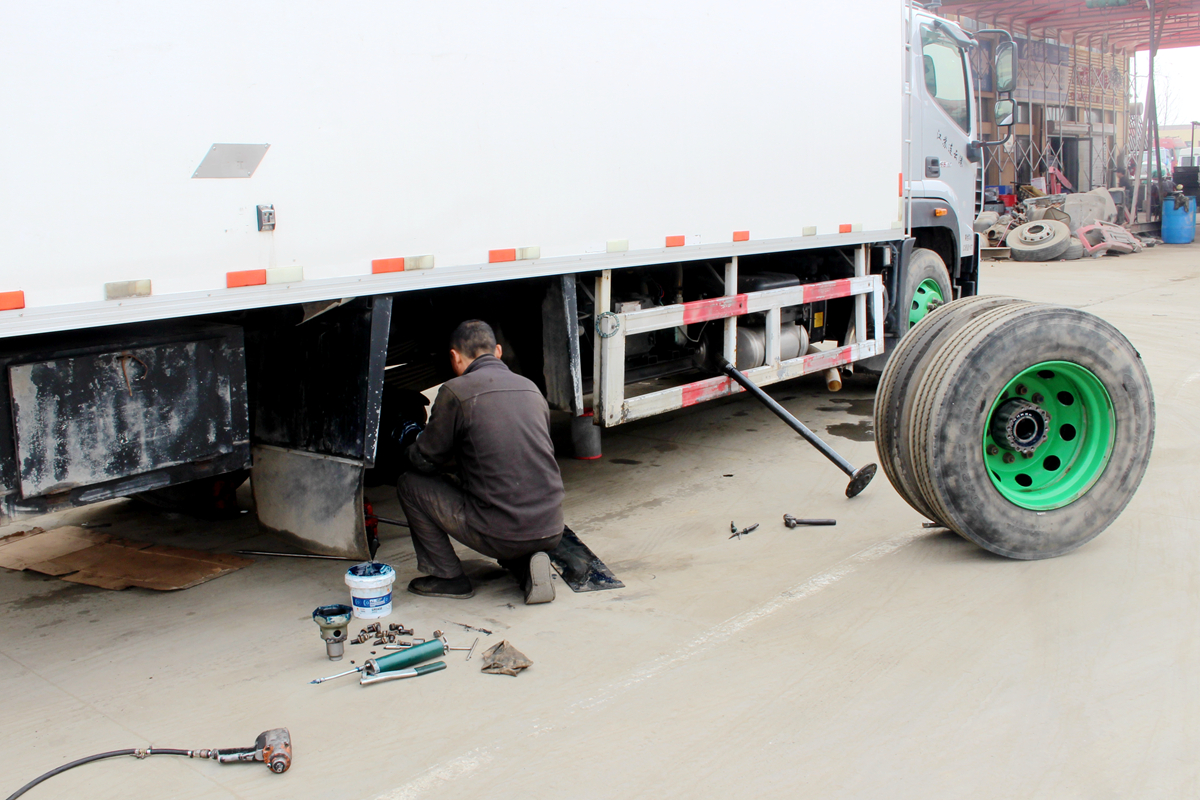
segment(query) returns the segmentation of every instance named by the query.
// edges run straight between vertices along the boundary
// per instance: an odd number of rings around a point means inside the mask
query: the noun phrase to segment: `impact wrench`
[[[290,767],[292,757],[290,735],[286,727],[265,731],[258,736],[252,747],[190,750],[159,748],[134,748],[105,752],[76,760],[45,773],[8,796],[7,800],[15,800],[30,789],[51,777],[83,764],[120,756],[133,756],[140,759],[155,755],[174,755],[192,758],[211,759],[223,763],[230,763],[258,761],[265,763],[272,772],[283,773]]]
[[[877,471],[877,464],[871,463],[856,469],[829,446],[729,362],[722,361],[722,371],[755,397],[852,479],[844,492],[848,498],[855,497],[867,486]]]

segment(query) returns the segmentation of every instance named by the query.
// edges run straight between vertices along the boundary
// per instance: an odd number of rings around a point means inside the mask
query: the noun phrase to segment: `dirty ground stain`
[[[874,434],[871,422],[866,420],[853,423],[839,423],[828,426],[827,431],[831,435],[855,441],[868,442],[874,440]]]
[[[873,415],[873,410],[874,402],[873,398],[827,398],[829,402],[843,405],[845,408],[831,407],[822,407],[817,410],[824,411],[832,411],[845,412],[855,416],[870,417]]]

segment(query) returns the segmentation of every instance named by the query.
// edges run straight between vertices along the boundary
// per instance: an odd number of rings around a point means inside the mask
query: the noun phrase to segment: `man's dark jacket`
[[[516,541],[541,539],[562,533],[564,522],[562,507],[564,488],[550,437],[548,404],[533,382],[510,371],[502,361],[491,355],[476,357],[463,374],[442,384],[426,426],[409,451],[410,461],[424,473],[456,463],[467,494],[467,522],[474,530],[494,538]]]

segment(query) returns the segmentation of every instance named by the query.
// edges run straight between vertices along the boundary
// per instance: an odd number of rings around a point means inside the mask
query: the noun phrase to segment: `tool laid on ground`
[[[447,650],[445,643],[439,638],[375,658],[368,659],[363,665],[350,670],[327,677],[310,681],[311,684],[318,684],[347,675],[361,672],[371,675],[407,668],[446,654]]]
[[[836,525],[836,520],[832,519],[819,519],[797,518],[789,514],[785,513],[783,517],[784,524],[791,530],[799,526],[831,526]]]
[[[238,550],[237,553],[243,555],[269,556],[294,558],[347,561],[359,561],[359,559],[336,556],[302,553],[293,553],[272,551]]]
[[[755,397],[852,479],[846,489],[846,497],[853,497],[860,493],[869,483],[877,471],[877,464],[870,463],[856,469],[847,461],[748,378],[728,362],[723,362],[722,371]]]
[[[312,617],[320,629],[320,636],[326,643],[328,660],[335,661],[342,659],[344,652],[344,643],[348,637],[346,627],[352,617],[352,608],[341,603],[319,607],[312,612]]]
[[[470,660],[471,655],[478,643],[478,636],[470,647],[456,646],[450,646],[443,632],[439,630],[435,630],[433,639],[428,642],[420,642],[426,644],[436,641],[441,642],[446,652],[453,651],[468,651],[468,655],[466,660]],[[418,642],[396,642],[398,643],[385,645],[383,649],[388,650],[407,650],[419,645]]]
[[[75,760],[47,772],[25,785],[9,796],[5,800],[15,800],[37,785],[54,776],[81,765],[120,756],[131,756],[141,759],[156,755],[173,755],[191,758],[211,759],[223,763],[230,763],[258,761],[265,763],[272,772],[283,773],[290,767],[292,757],[290,735],[286,728],[277,728],[262,732],[251,747],[237,748],[192,750],[160,748],[132,748],[106,752]]]
[[[755,530],[759,527],[759,523],[753,524],[745,528],[739,530],[734,522],[730,522],[731,535],[727,538],[739,538],[743,535],[747,535]]]
[[[443,661],[438,661],[430,664],[421,665],[410,669],[395,670],[373,675],[363,674],[360,678],[360,685],[368,685],[400,679],[415,677],[428,673],[445,669],[447,664]]]

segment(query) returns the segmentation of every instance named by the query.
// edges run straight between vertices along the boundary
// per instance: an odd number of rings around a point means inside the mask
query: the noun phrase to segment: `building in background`
[[[1132,178],[1145,178],[1161,159],[1154,156],[1153,95],[1134,103],[1131,67],[1135,51],[1150,50],[1153,76],[1153,53],[1160,49],[1200,45],[1200,0],[943,0],[931,0],[945,17],[956,19],[968,29],[999,28],[1010,31],[1018,45],[1019,71],[1016,91],[1017,119],[1011,140],[1003,147],[989,148],[985,161],[986,185],[1026,184],[1039,177],[1054,178],[1056,170],[1077,192],[1120,184],[1114,170],[1133,164]],[[983,37],[987,40],[974,54],[983,135],[998,139],[991,115],[993,100],[990,52],[996,37]],[[1173,158],[1178,148],[1166,148],[1162,138],[1168,135],[1165,128],[1159,132],[1159,145]],[[1171,136],[1185,141],[1189,138],[1172,129]]]
[[[1115,185],[1114,170],[1125,160],[1130,110],[1130,53],[1093,41],[1081,43],[1063,42],[1049,36],[1029,37],[1014,31],[1019,63],[1017,87],[1013,94],[1017,109],[1016,125],[1006,146],[989,148],[985,158],[985,185],[1029,184],[1036,178],[1061,178],[1076,192]],[[978,77],[975,87],[981,119],[981,135],[994,139],[1002,138],[991,115],[996,95],[991,74],[993,39],[986,37],[971,55]],[[946,15],[972,30],[998,26],[953,14],[953,6],[945,7]]]

